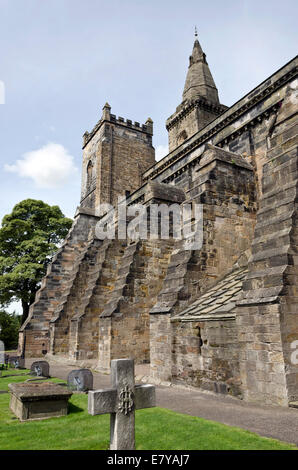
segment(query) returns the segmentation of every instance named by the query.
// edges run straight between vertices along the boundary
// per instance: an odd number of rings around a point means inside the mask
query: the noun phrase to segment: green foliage
[[[51,206],[39,200],[27,199],[17,204],[13,209],[12,213],[5,216],[2,221],[2,227],[0,231],[0,304],[7,305],[14,301],[21,300],[23,309],[23,322],[28,313],[30,304],[34,301],[35,294],[39,287],[41,279],[46,273],[47,266],[62,240],[63,240],[72,224],[72,220],[65,217],[58,206]]]
[[[293,450],[298,448],[294,445],[285,443],[274,439],[266,438],[242,429],[156,407],[151,409],[137,410],[136,415],[136,450]],[[110,420],[108,415],[90,416],[87,411],[88,396],[84,394],[72,394],[69,405],[69,413],[66,417],[53,418],[37,421],[30,421],[21,423],[9,409],[9,394],[0,394],[0,449],[5,450],[99,450],[108,449]],[[27,380],[27,376],[19,377],[4,377],[10,373],[5,371],[0,379],[0,390],[7,390],[9,383]],[[60,379],[50,379],[50,381],[57,381]]]
[[[14,313],[10,314],[2,310],[0,313],[0,325],[1,329],[0,336],[0,340],[3,341],[6,350],[15,349],[18,344],[18,332],[21,325],[21,317]]]

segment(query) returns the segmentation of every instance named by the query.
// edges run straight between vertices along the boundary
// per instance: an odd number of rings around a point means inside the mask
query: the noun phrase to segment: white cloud
[[[63,145],[55,143],[48,143],[39,149],[25,153],[22,159],[16,161],[15,165],[10,165],[6,164],[4,167],[6,171],[12,172],[23,178],[31,178],[37,187],[42,188],[57,188],[63,185],[73,176],[77,173],[77,169],[74,164],[74,159]]]
[[[158,161],[160,160],[169,153],[168,150],[168,146],[166,145],[160,145],[158,146],[157,146],[155,154],[157,162]]]

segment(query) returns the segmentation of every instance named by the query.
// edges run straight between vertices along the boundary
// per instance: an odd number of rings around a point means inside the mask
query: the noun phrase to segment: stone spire
[[[182,102],[176,107],[176,112],[169,117],[166,122],[166,127],[169,134],[169,151],[172,151],[210,123],[219,115],[223,113],[227,108],[219,102],[218,92],[211,74],[205,55],[197,38],[197,31],[195,28],[195,39],[192,54],[189,59],[189,66],[185,83]]]
[[[214,104],[219,104],[218,92],[216,87],[207,62],[206,59],[206,55],[203,51],[197,37],[197,32],[195,29],[195,39],[192,54],[189,59],[189,65],[183,95],[183,101],[197,99],[201,97],[205,98]]]

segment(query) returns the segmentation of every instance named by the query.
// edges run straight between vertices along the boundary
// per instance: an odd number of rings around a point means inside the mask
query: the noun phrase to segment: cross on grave
[[[148,408],[156,406],[155,389],[153,385],[146,384],[142,385],[135,385],[134,376],[134,359],[119,359],[111,361],[111,380],[113,388],[104,390],[89,391],[88,398],[88,410],[89,414],[93,415],[110,413],[110,450],[135,450],[135,409]]]

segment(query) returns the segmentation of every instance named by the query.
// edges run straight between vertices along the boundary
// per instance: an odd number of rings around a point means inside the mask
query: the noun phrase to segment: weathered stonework
[[[196,40],[190,62],[182,102],[167,122],[170,153],[155,165],[152,143],[153,126],[150,119],[143,125],[112,116],[109,104],[104,105],[102,117],[91,132],[84,134],[81,204],[68,237],[54,258],[20,333],[19,353],[34,357],[48,354],[85,367],[89,364],[103,371],[109,371],[111,359],[132,357],[137,364],[150,362],[151,380],[183,383],[214,392],[233,395],[247,400],[286,406],[298,400],[298,367],[291,362],[291,343],[298,339],[297,298],[297,182],[298,178],[297,151],[297,57],[287,64],[228,109],[219,102],[217,90],[201,47]],[[98,209],[100,203],[117,203],[118,196],[125,197],[128,206],[138,203],[148,207],[152,204],[199,204],[203,205],[202,248],[194,250],[185,249],[184,240],[117,240],[101,240],[96,237],[95,226],[100,216]]]
[[[81,207],[98,208],[99,204],[108,203],[116,206],[119,197],[124,197],[136,190],[141,185],[143,172],[155,163],[155,152],[152,145],[153,123],[149,117],[144,125],[124,119],[111,114],[111,107],[106,103],[103,109],[102,117],[91,132],[84,134],[83,153]]]
[[[169,135],[169,150],[170,152],[191,137],[225,111],[227,107],[219,103],[218,92],[206,60],[206,55],[204,54],[198,41],[196,39],[192,53],[189,59],[190,61],[183,94],[183,102],[176,108],[176,112],[168,118],[166,125]]]
[[[72,394],[67,388],[57,384],[43,382],[38,384],[29,383],[9,384],[10,394],[11,394],[10,403],[10,410],[18,417],[20,421],[37,420],[68,415],[68,401]]]

